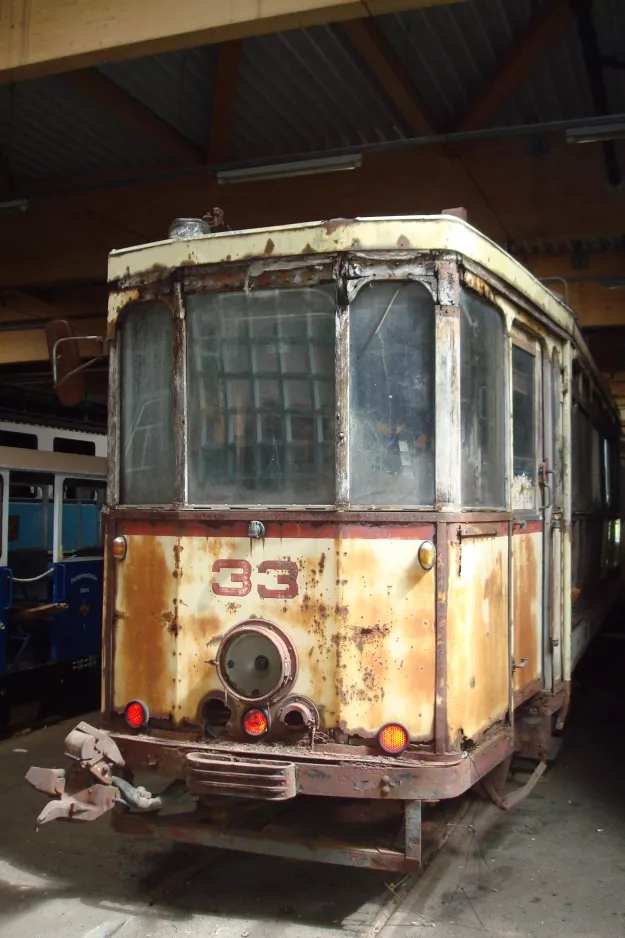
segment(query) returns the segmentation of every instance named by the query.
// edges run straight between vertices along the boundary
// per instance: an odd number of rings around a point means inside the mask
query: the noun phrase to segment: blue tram
[[[15,423],[0,422],[0,728],[49,714],[64,714],[98,705],[103,577],[103,544],[101,514],[106,498],[106,435]]]

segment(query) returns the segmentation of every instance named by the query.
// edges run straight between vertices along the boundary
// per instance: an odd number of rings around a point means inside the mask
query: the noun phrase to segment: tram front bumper
[[[477,746],[471,753],[449,753],[440,757],[420,758],[369,757],[341,752],[322,751],[280,754],[276,747],[233,745],[225,748],[205,743],[111,732],[80,722],[66,737],[64,751],[70,762],[68,770],[31,767],[25,778],[36,789],[52,797],[37,819],[38,824],[61,818],[77,820],[95,820],[118,804],[139,812],[158,811],[163,805],[161,798],[155,798],[145,789],[131,785],[129,770],[154,772],[184,784],[190,793],[201,798],[220,797],[276,801],[287,801],[299,794],[345,798],[434,801],[458,797],[512,753],[513,743],[510,732],[498,732]]]

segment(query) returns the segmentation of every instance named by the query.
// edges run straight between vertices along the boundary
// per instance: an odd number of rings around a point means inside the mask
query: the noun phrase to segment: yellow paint
[[[470,740],[482,734],[496,721],[505,715],[509,698],[508,575],[508,537],[467,538],[449,545],[449,581],[447,617],[447,711],[449,736],[452,743],[456,742],[459,733]]]
[[[126,560],[112,565],[117,574],[114,661],[114,709],[121,710],[133,696],[146,701],[153,715],[197,724],[203,702],[210,691],[223,690],[213,663],[220,641],[230,628],[250,618],[265,618],[285,631],[293,643],[299,659],[299,673],[292,692],[311,698],[320,711],[322,730],[339,727],[349,733],[373,736],[384,722],[404,722],[414,740],[432,738],[433,725],[435,653],[434,628],[435,571],[423,571],[416,558],[421,539],[409,540],[334,538],[267,538],[263,540],[193,536],[178,538],[129,534]],[[288,599],[259,596],[258,585],[281,590],[275,571],[257,572],[263,560],[289,560],[298,564],[298,596]],[[231,570],[212,571],[217,559],[245,560],[251,565],[250,588],[246,596],[220,596],[213,591],[213,584],[232,588]],[[180,554],[179,568],[175,563],[175,550]]]

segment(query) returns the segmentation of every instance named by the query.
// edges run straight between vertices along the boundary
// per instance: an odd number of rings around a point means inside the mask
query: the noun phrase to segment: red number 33
[[[219,559],[214,562],[212,569],[215,574],[225,569],[231,570],[230,579],[231,584],[241,584],[239,585],[226,586],[215,582],[212,583],[212,589],[215,594],[221,596],[235,596],[242,597],[248,595],[251,590],[251,566],[246,560],[226,559]]]
[[[258,573],[262,574],[271,571],[278,571],[276,578],[277,584],[283,589],[273,589],[262,584],[257,585],[258,595],[263,598],[289,599],[298,595],[299,589],[297,580],[298,570],[297,564],[288,560],[269,561],[262,561],[258,568]],[[218,596],[241,597],[248,595],[252,589],[251,576],[251,565],[246,560],[228,559],[219,559],[214,562],[212,569],[213,573],[218,573],[223,570],[231,570],[229,585],[223,585],[217,582],[212,582],[212,592]]]

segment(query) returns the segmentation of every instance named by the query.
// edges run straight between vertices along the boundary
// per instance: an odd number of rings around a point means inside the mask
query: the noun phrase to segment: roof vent
[[[207,236],[211,233],[211,228],[207,221],[197,218],[177,218],[171,224],[169,230],[169,239],[184,240],[194,239]]]

